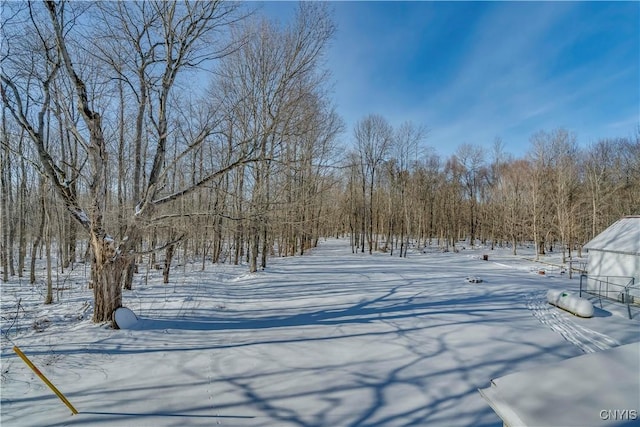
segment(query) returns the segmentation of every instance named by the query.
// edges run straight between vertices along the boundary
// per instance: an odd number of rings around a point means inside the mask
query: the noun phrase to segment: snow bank
[[[120,329],[131,329],[136,325],[138,321],[137,317],[133,311],[125,307],[121,307],[116,310],[114,314],[115,322]]]
[[[640,343],[632,343],[611,349],[572,358],[559,362],[546,364],[537,368],[511,374],[492,380],[490,388],[478,389],[480,393],[494,410],[502,419],[506,426],[573,426],[577,427],[598,426],[635,425],[640,421],[637,404],[640,400],[637,375],[640,369]]]
[[[591,302],[567,291],[549,290],[547,293],[547,301],[551,304],[578,316],[588,318],[593,316],[594,312],[594,308]]]

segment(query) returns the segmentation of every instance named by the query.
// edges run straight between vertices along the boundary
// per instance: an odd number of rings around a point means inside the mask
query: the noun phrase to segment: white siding
[[[620,299],[620,294],[629,283],[630,278],[634,278],[635,282],[630,294],[640,301],[640,216],[630,216],[618,220],[584,246],[588,251],[587,271],[589,276],[587,288],[590,292],[616,299]]]
[[[588,256],[587,270],[589,277],[587,284],[587,289],[591,292],[612,298],[618,299],[623,287],[628,285],[631,277],[635,278],[635,290],[631,290],[631,295],[640,298],[640,290],[636,289],[640,286],[640,256],[627,254],[614,253],[601,250],[590,249]]]

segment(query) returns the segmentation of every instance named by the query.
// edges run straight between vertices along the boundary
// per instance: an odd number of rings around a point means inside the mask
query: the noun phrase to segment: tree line
[[[438,245],[444,250],[454,250],[463,245],[509,245],[516,256],[518,246],[530,242],[536,246],[536,256],[555,250],[562,252],[562,263],[575,252],[581,256],[581,246],[622,216],[640,214],[640,128],[635,136],[602,139],[584,148],[579,146],[575,134],[563,128],[537,132],[529,138],[527,154],[519,159],[504,151],[504,143],[497,137],[491,150],[471,144],[461,144],[452,156],[442,158],[431,150],[421,150],[419,143],[427,133],[411,123],[404,123],[395,131],[383,117],[371,115],[357,123],[354,133],[356,147],[350,154],[352,160],[344,179],[341,196],[342,218],[347,218],[354,251],[396,251],[399,256],[406,256],[408,246]]]
[[[323,58],[335,28],[326,4],[301,2],[291,23],[286,25],[264,19],[238,2],[105,2],[87,3],[44,1],[6,4],[2,16],[2,32],[0,190],[2,280],[29,274],[29,282],[36,283],[35,259],[46,257],[47,303],[52,301],[52,269],[72,269],[78,261],[90,262],[95,322],[111,321],[114,310],[122,305],[122,289],[130,289],[140,262],[162,270],[168,283],[173,257],[178,253],[197,262],[246,264],[252,273],[267,266],[269,257],[303,254],[324,236],[350,235],[353,251],[384,251],[406,257],[409,246],[435,245],[454,250],[461,239],[494,245],[509,242],[515,252],[518,242],[534,241],[540,253],[552,247],[569,253],[620,216],[639,212],[640,200],[640,144],[638,136],[603,140],[581,150],[573,134],[563,129],[532,135],[528,156],[519,159],[505,154],[499,140],[490,154],[473,145],[462,145],[446,160],[426,148],[427,128],[408,122],[395,128],[382,116],[370,114],[347,130],[331,102],[330,77]]]

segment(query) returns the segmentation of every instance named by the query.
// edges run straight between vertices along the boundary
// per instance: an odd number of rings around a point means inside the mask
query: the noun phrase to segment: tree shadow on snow
[[[499,427],[501,423],[490,407],[482,401],[476,389],[487,385],[490,380],[538,362],[562,350],[551,346],[537,345],[520,337],[521,331],[511,329],[508,336],[500,336],[491,344],[478,339],[470,343],[460,342],[466,328],[477,326],[497,327],[519,316],[531,316],[522,299],[522,292],[496,292],[486,291],[454,295],[409,294],[400,292],[400,286],[396,286],[376,297],[336,307],[329,304],[323,308],[293,307],[286,310],[271,308],[251,312],[225,313],[226,317],[214,310],[199,309],[196,316],[154,318],[142,317],[132,329],[148,332],[161,331],[248,331],[247,337],[211,342],[194,341],[186,342],[179,338],[170,347],[150,346],[131,347],[131,343],[106,349],[95,346],[62,350],[58,352],[126,354],[185,351],[234,350],[245,346],[265,345],[260,354],[267,350],[276,359],[281,345],[305,343],[304,351],[320,350],[318,345],[339,346],[342,339],[364,339],[363,344],[370,346],[374,354],[337,362],[316,355],[307,362],[303,353],[299,359],[309,364],[296,367],[257,361],[254,369],[242,374],[227,374],[221,365],[216,380],[229,386],[239,398],[231,403],[216,405],[208,410],[223,414],[245,414],[248,407],[260,414],[259,419],[253,421],[248,418],[237,421],[243,425],[290,425],[305,427],[419,425],[452,426],[464,424],[485,427]],[[82,412],[98,421],[103,417],[121,417],[144,422],[150,416],[191,417],[191,411],[185,409],[173,414],[157,413],[142,414],[115,409],[111,412]],[[508,340],[525,342],[522,351],[506,354],[484,349]],[[303,328],[328,326],[308,334],[306,329],[292,334],[260,333],[270,329]],[[202,387],[185,375],[176,375],[176,392],[182,387]],[[397,351],[401,354],[375,354],[377,342]],[[276,387],[291,378],[298,378],[290,387]],[[295,405],[302,398],[319,405]],[[331,377],[330,383],[303,379]],[[349,325],[369,327],[349,329]],[[358,403],[354,405],[352,396],[357,396]],[[149,392],[135,391],[142,396]],[[274,373],[274,366],[282,369]],[[477,353],[482,357],[469,357]]]
[[[195,316],[183,316],[179,318],[155,318],[141,317],[135,326],[128,329],[151,331],[156,330],[218,331],[233,330],[249,330],[279,328],[312,326],[317,325],[333,326],[355,324],[363,324],[414,317],[427,319],[431,316],[454,315],[470,315],[474,320],[491,321],[492,316],[501,311],[514,311],[521,302],[521,293],[504,293],[500,295],[473,295],[466,297],[436,300],[426,297],[417,298],[413,296],[393,296],[397,291],[397,287],[377,298],[363,301],[346,307],[336,308],[328,307],[323,309],[285,314],[269,314],[270,311],[282,312],[276,309],[256,311],[255,317],[247,317],[245,312],[237,316],[231,315],[220,317],[217,312],[202,310]]]

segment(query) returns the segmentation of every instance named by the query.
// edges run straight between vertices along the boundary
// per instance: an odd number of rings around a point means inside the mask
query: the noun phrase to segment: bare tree
[[[551,209],[548,198],[550,170],[550,161],[549,157],[550,145],[547,132],[540,131],[530,137],[531,148],[528,155],[531,163],[531,174],[528,178],[529,190],[529,211],[531,216],[532,230],[532,236],[536,249],[536,260],[541,255],[545,253],[545,241],[549,227],[548,222],[548,213]]]
[[[530,164],[524,160],[518,160],[503,165],[500,172],[500,177],[496,184],[497,190],[496,202],[498,203],[506,234],[511,242],[513,255],[517,255],[517,247],[518,239],[526,230],[525,223],[526,219],[525,212],[525,185],[526,177],[530,175]]]
[[[231,137],[246,139],[256,146],[257,154],[263,161],[246,171],[247,175],[237,177],[237,186],[250,186],[250,199],[235,202],[247,207],[248,217],[240,227],[248,240],[248,258],[251,272],[257,270],[259,256],[261,268],[265,268],[273,231],[270,219],[270,209],[275,197],[272,178],[277,170],[277,163],[287,151],[287,144],[295,143],[310,136],[309,127],[302,124],[309,116],[305,109],[321,92],[325,75],[320,68],[321,59],[327,44],[335,31],[325,4],[300,3],[294,23],[284,29],[272,23],[262,20],[248,23],[236,37],[245,42],[238,50],[224,59],[218,70],[219,79],[214,86],[214,90],[220,97],[220,104],[227,115],[224,122]]]
[[[417,233],[418,242],[416,246],[421,247],[423,243],[431,246],[432,238],[436,236],[436,232],[438,213],[436,208],[438,202],[437,198],[438,190],[442,180],[440,158],[433,152],[425,152],[424,156],[416,164],[413,173],[411,177],[412,199],[407,203],[417,208],[418,214],[416,221],[419,223],[414,225]]]
[[[578,153],[575,136],[564,129],[556,129],[550,136],[551,176],[553,185],[551,196],[555,213],[555,224],[560,242],[562,254],[562,262],[565,262],[567,249],[571,257],[571,250],[573,223],[576,215],[575,209],[577,205],[578,175],[577,165]]]
[[[360,158],[357,152],[352,151],[346,156],[345,174],[347,182],[345,186],[346,195],[344,205],[344,210],[347,214],[349,219],[348,224],[348,231],[350,236],[352,253],[356,253],[361,249],[364,253],[365,229],[365,192],[362,188],[364,180],[362,173]]]
[[[1,253],[0,253],[2,273],[2,280],[6,283],[9,279],[9,263],[11,247],[10,248],[9,230],[10,226],[9,219],[11,216],[9,210],[9,199],[10,185],[8,173],[10,161],[9,140],[7,125],[6,108],[2,108],[2,112],[0,133],[0,138],[2,138],[2,149],[0,152],[0,217],[1,225],[0,230],[2,237],[0,244]]]
[[[15,186],[13,182],[14,170],[15,163],[16,142],[18,138],[10,127],[12,123],[9,119],[10,113],[3,105],[0,118],[0,267],[1,275],[0,280],[7,282],[10,276],[15,275],[14,257],[15,219],[12,201],[15,196],[13,190]],[[7,36],[3,25],[0,28],[0,43],[4,44],[4,40]],[[0,59],[0,65],[6,57],[4,50]],[[4,13],[0,15],[3,19],[2,23],[4,25],[5,17]]]
[[[354,136],[358,153],[361,178],[361,189],[365,207],[362,224],[364,228],[362,233],[367,239],[369,253],[372,253],[374,244],[374,189],[380,168],[387,157],[392,144],[393,131],[386,119],[379,115],[369,115],[356,124],[354,130]],[[364,239],[361,248],[364,253]]]
[[[470,244],[473,248],[477,236],[478,220],[478,206],[481,188],[486,181],[484,176],[486,172],[484,165],[484,152],[482,148],[468,144],[462,144],[456,151],[456,158],[461,168],[461,174],[462,184],[465,190],[468,208],[468,228]]]
[[[391,160],[388,164],[387,169],[391,183],[391,187],[389,196],[390,218],[393,225],[397,225],[397,238],[400,243],[400,256],[406,256],[409,242],[411,223],[408,195],[411,170],[421,155],[420,146],[426,136],[427,132],[423,126],[418,126],[408,121],[401,124],[394,132],[392,145],[390,149]],[[391,235],[396,233],[395,227],[389,227],[388,233],[390,241]],[[393,202],[397,199],[397,203]]]
[[[591,238],[595,237],[604,227],[609,219],[604,215],[604,211],[611,201],[610,199],[615,193],[612,181],[615,153],[615,143],[610,140],[600,140],[589,148],[586,153],[585,163],[584,161],[586,182],[590,196]]]
[[[37,149],[44,172],[71,215],[89,235],[93,256],[92,270],[94,297],[94,322],[111,321],[113,313],[122,304],[121,277],[132,258],[139,235],[145,222],[153,219],[153,213],[156,208],[191,193],[216,178],[241,165],[257,160],[248,152],[204,172],[197,182],[171,193],[163,192],[165,178],[185,154],[179,154],[169,162],[166,155],[169,132],[168,112],[170,96],[179,73],[185,68],[209,58],[204,35],[211,34],[229,21],[229,5],[218,3],[153,3],[162,18],[160,22],[162,54],[158,53],[158,63],[161,70],[160,79],[154,89],[157,96],[150,115],[156,135],[154,155],[147,181],[135,208],[131,210],[124,236],[116,242],[105,221],[109,188],[109,147],[103,127],[103,118],[87,80],[91,64],[73,59],[70,38],[84,36],[74,30],[73,23],[82,18],[70,4],[47,1],[45,5],[48,22],[34,12],[35,5],[30,6],[31,25],[38,35],[41,70],[39,81],[43,101],[39,104],[34,125],[32,111],[25,109],[20,74],[9,75],[3,68],[2,77],[2,94],[3,102],[15,119],[28,133]],[[82,200],[68,188],[72,178],[58,164],[45,143],[44,117],[50,106],[52,85],[58,73],[62,73],[72,84],[75,99],[85,131],[79,127],[72,129],[81,146],[85,148],[89,167],[89,204],[85,207]],[[185,141],[182,153],[186,153],[205,142],[215,130],[215,123],[206,122],[192,141]]]

